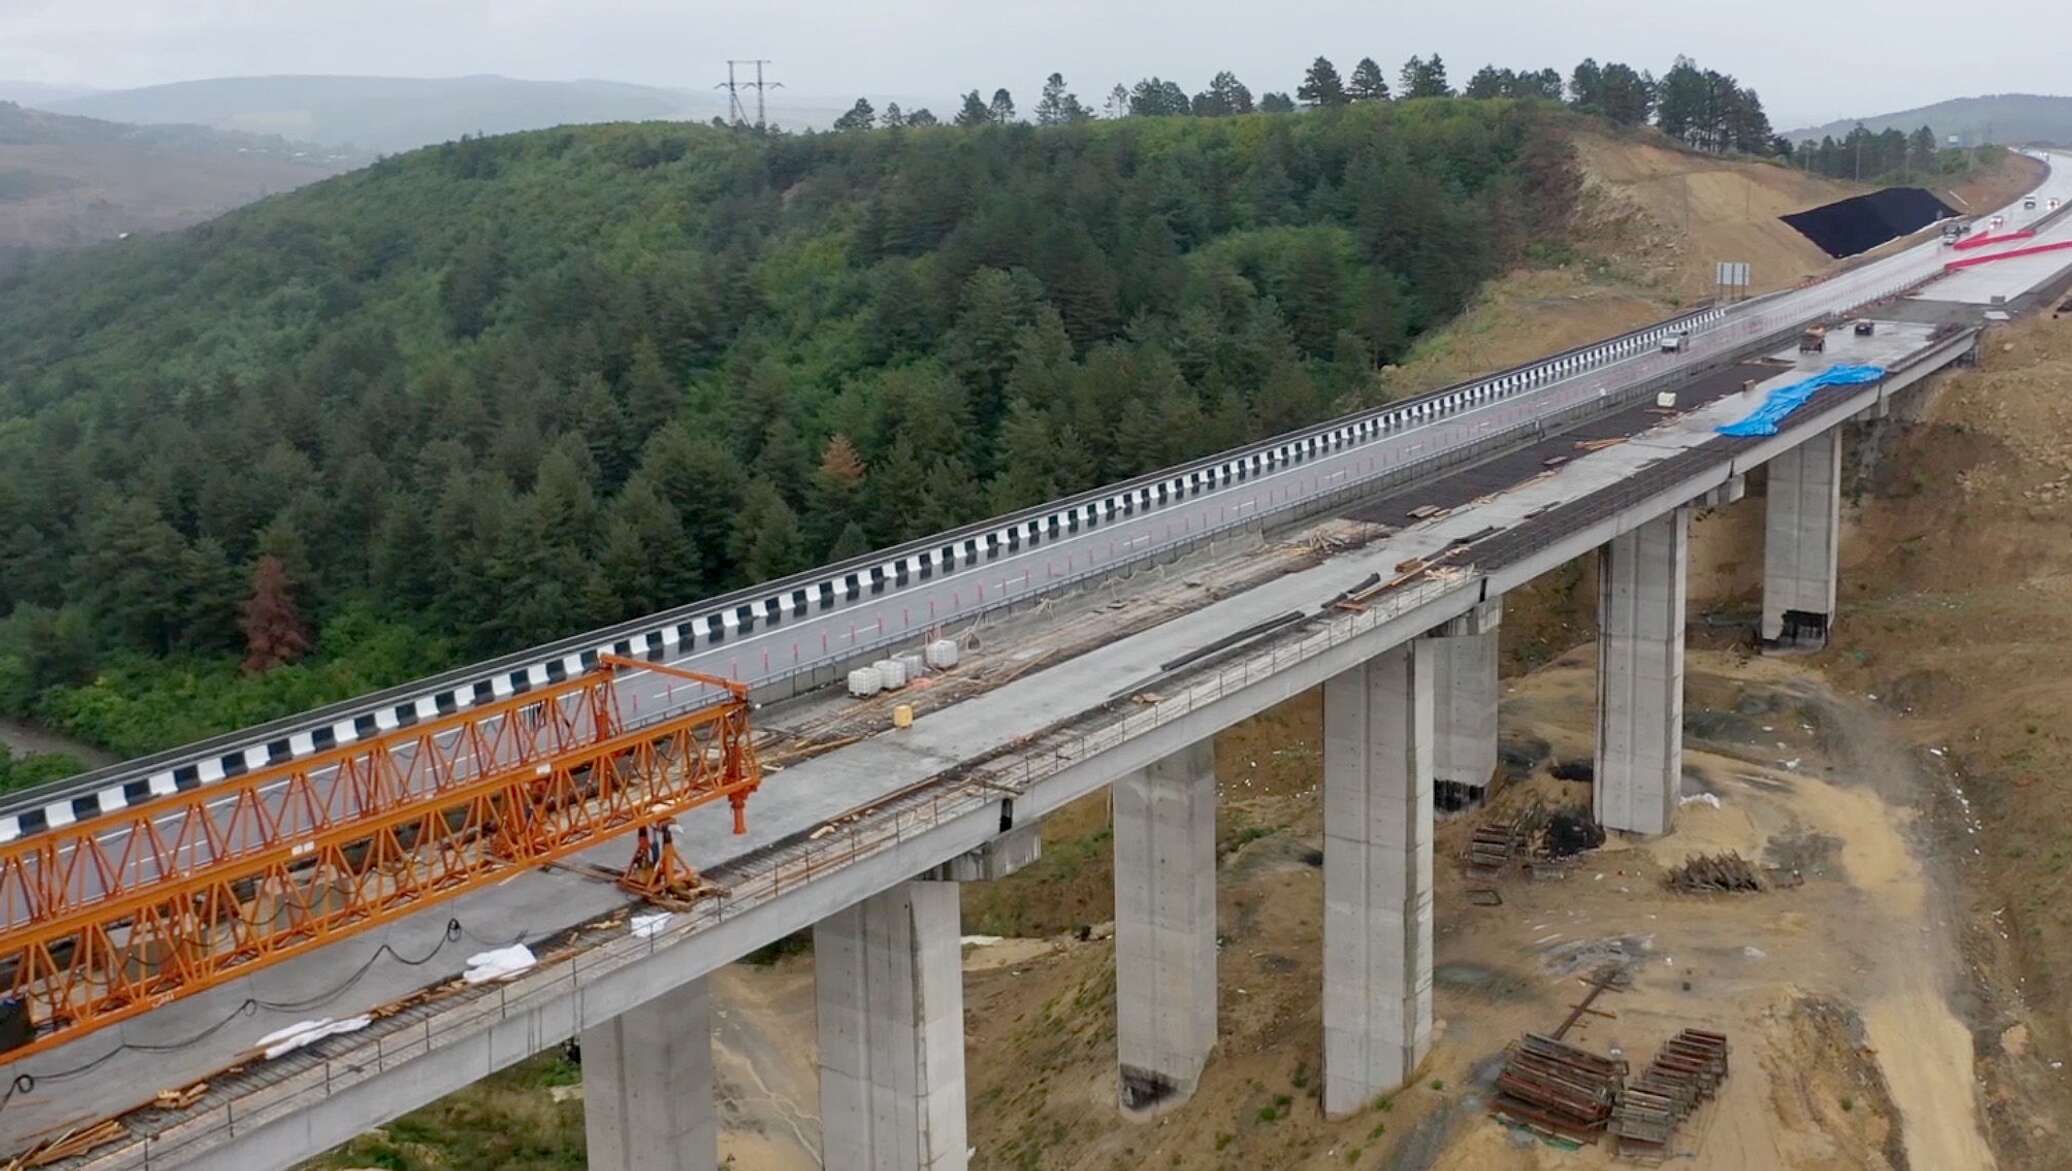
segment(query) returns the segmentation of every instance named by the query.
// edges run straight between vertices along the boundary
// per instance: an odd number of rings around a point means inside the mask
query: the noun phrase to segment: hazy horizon
[[[727,57],[770,57],[772,78],[801,97],[940,95],[1007,87],[1027,106],[1048,73],[1061,71],[1083,99],[1095,100],[1113,85],[1156,74],[1198,89],[1216,70],[1231,69],[1255,91],[1292,90],[1309,60],[1322,53],[1345,69],[1371,55],[1392,75],[1409,55],[1442,54],[1457,84],[1482,65],[1569,70],[1585,56],[1664,72],[1680,51],[1758,91],[1778,128],[1794,127],[1927,105],[1945,98],[2063,88],[2063,67],[2049,28],[2072,28],[2072,15],[2031,0],[1997,6],[1991,22],[1962,37],[1928,35],[1946,22],[1948,7],[1904,0],[1882,5],[1878,21],[1839,22],[1819,35],[1783,35],[1806,27],[1805,9],[1779,0],[1665,10],[1623,0],[1574,0],[1557,7],[1512,0],[1464,0],[1449,7],[1390,12],[1335,0],[1247,25],[1252,5],[1147,3],[1129,7],[1064,0],[1043,7],[972,10],[940,0],[920,0],[895,8],[778,0],[759,7],[639,0],[451,1],[435,9],[407,0],[368,0],[352,6],[240,0],[15,0],[8,37],[0,43],[0,77],[44,85],[121,89],[236,76],[315,75],[438,78],[493,74],[520,80],[621,82],[696,92],[724,80]]]

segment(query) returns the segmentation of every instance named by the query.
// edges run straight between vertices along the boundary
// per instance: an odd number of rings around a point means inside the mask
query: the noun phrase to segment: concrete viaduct
[[[1114,825],[1117,1108],[1142,1118],[1185,1104],[1214,1055],[1217,1038],[1214,734],[1308,688],[1323,688],[1324,946],[1322,1108],[1346,1116],[1412,1080],[1431,1043],[1434,785],[1486,786],[1497,764],[1497,640],[1506,592],[1577,557],[1597,559],[1599,625],[1594,810],[1607,829],[1647,836],[1669,829],[1680,793],[1686,561],[1693,510],[1734,505],[1756,468],[1767,476],[1762,637],[1773,645],[1819,646],[1835,623],[1843,425],[1884,415],[1893,396],[1973,354],[1977,329],[1915,322],[1881,309],[1871,337],[1837,336],[1822,361],[1876,361],[1884,378],[1820,390],[1768,438],[1730,439],[1716,430],[1807,369],[1748,361],[1786,346],[1803,317],[1785,313],[1740,336],[1705,370],[1670,371],[1584,413],[1623,441],[1549,464],[1546,452],[1574,444],[1555,429],[1456,465],[1458,506],[1100,645],[771,778],[746,839],[730,839],[715,817],[686,826],[681,848],[731,892],[643,936],[589,925],[624,904],[620,894],[544,873],[433,912],[392,939],[435,938],[450,913],[489,921],[529,916],[570,936],[564,953],[517,980],[433,1001],[276,1061],[265,1076],[229,1080],[192,1107],[129,1124],[125,1138],[66,1164],[93,1168],[284,1167],[572,1036],[582,1043],[590,1166],[606,1171],[711,1171],[717,1154],[708,973],[805,927],[813,930],[824,1164],[831,1171],[953,1171],[968,1165],[958,882],[997,880],[1037,857],[1040,819],[1083,795],[1112,788]],[[1323,513],[1369,520],[1431,488],[1407,479],[1381,493],[1347,489]],[[1357,610],[1328,604],[1415,559],[1451,567],[1378,592]],[[1305,616],[1191,666],[1166,667],[1227,635],[1299,611]],[[376,1003],[422,973],[374,980],[336,1008]],[[151,1077],[139,1060],[110,1060],[109,1077]],[[1654,409],[1662,389],[1678,395],[1674,413]]]

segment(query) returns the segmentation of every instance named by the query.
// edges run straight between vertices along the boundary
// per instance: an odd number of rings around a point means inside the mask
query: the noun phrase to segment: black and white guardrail
[[[1715,305],[1653,326],[1530,364],[1146,477],[1018,516],[992,527],[945,535],[940,546],[918,542],[881,563],[843,566],[777,584],[764,596],[631,624],[631,631],[588,646],[549,649],[534,661],[346,716],[126,779],[90,773],[68,791],[24,794],[38,803],[0,816],[0,844],[342,746],[514,695],[586,672],[606,653],[665,661],[804,616],[1038,545],[1061,534],[1081,532],[1114,517],[1150,511],[1327,453],[1359,445],[1487,405],[1659,347],[1664,337],[1714,326],[1728,315]]]

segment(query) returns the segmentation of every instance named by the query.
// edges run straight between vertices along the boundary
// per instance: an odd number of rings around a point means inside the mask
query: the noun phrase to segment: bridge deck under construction
[[[745,837],[732,837],[722,810],[686,816],[679,843],[687,859],[723,884],[771,875],[779,864],[867,837],[927,802],[989,800],[967,763],[1061,728],[1102,700],[1159,677],[1159,666],[1213,641],[1215,634],[1297,609],[1309,611],[1366,577],[1370,566],[1437,554],[1467,535],[1497,531],[1462,564],[1530,545],[1561,525],[1561,510],[1624,487],[1650,465],[1718,459],[1712,427],[1754,405],[1745,383],[1781,372],[1776,364],[1741,362],[1680,385],[1673,414],[1646,403],[1607,414],[1569,431],[1355,505],[1294,531],[1236,539],[981,626],[960,668],[900,697],[922,709],[915,728],[890,735],[887,703],[817,693],[758,712],[768,770]],[[256,1091],[302,1095],[328,1092],[334,1057],[363,1062],[369,1045],[420,1056],[435,1038],[434,1024],[477,1002],[492,1006],[524,984],[451,987],[470,955],[524,939],[542,959],[542,969],[625,945],[630,896],[575,865],[552,865],[200,996],[8,1069],[37,1079],[0,1108],[0,1151],[126,1111],[120,1137],[218,1127]],[[254,1041],[284,1024],[371,1012],[379,1017],[360,1032],[331,1038],[267,1063],[250,1059]],[[1835,337],[1827,361],[1896,361],[1929,345],[1928,327],[1882,327],[1873,339]],[[208,1087],[173,1109],[140,1109],[162,1090],[183,1091],[206,1079]],[[586,864],[623,865],[623,845],[586,855]],[[1417,522],[1408,513],[1427,506],[1439,512]]]

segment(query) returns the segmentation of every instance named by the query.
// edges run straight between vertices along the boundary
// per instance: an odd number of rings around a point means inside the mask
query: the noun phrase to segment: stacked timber
[[[1661,1162],[1669,1156],[1671,1139],[1677,1126],[1701,1103],[1713,1096],[1728,1073],[1728,1042],[1723,1034],[1687,1028],[1665,1043],[1646,1070],[1622,1091],[1609,1126],[1622,1158],[1646,1162]]]
[[[1505,1065],[1500,1074],[1491,1110],[1497,1117],[1542,1134],[1585,1143],[1593,1142],[1606,1130],[1622,1088],[1626,1072],[1625,1062],[1603,1057],[1539,1034],[1527,1034],[1507,1050]]]

